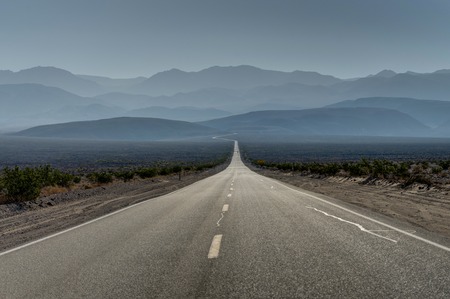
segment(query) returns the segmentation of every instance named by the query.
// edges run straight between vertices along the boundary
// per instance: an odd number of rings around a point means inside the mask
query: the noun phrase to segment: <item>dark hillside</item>
[[[152,140],[175,139],[181,139],[190,137],[205,136],[216,134],[220,131],[197,124],[181,121],[176,121],[153,118],[137,118],[123,117],[121,118],[116,118],[93,121],[73,122],[60,124],[40,126],[32,128],[13,134],[17,136],[40,137],[58,138],[81,139],[112,140]]]
[[[426,126],[414,119],[410,116],[394,110],[375,108],[322,108],[320,109],[294,110],[284,111],[262,111],[254,112],[203,122],[201,124],[223,130],[248,133],[253,132],[256,134],[265,133],[288,134],[317,135],[382,136],[427,136],[431,134],[431,130]]]

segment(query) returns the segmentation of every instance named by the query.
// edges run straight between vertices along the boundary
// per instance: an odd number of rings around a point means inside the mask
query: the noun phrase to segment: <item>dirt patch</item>
[[[395,183],[384,180],[368,180],[364,178],[335,177],[303,176],[295,173],[253,168],[253,170],[261,174],[313,192],[321,194],[363,207],[382,214],[411,223],[428,231],[436,233],[450,240],[450,185],[443,188],[430,187],[422,184],[413,184],[404,189],[401,188],[399,183]]]
[[[11,204],[0,205],[0,251],[20,245],[77,225],[133,204],[169,193],[219,172],[226,166],[220,166],[203,172],[186,174],[180,182],[178,175],[173,175],[148,179],[137,179],[127,182],[119,182],[88,189],[80,189],[56,194],[52,194],[56,190],[48,190],[49,196],[44,196],[33,201]]]

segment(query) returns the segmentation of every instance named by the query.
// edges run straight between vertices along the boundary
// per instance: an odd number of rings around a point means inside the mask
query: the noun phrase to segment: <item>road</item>
[[[224,298],[325,298],[450,298],[450,249],[447,245],[429,240],[406,224],[398,223],[343,204],[335,200],[312,194],[259,175],[249,170],[240,160],[237,142],[234,155],[229,167],[221,173],[167,195],[146,201],[69,230],[0,254],[0,298],[178,298],[201,297]]]

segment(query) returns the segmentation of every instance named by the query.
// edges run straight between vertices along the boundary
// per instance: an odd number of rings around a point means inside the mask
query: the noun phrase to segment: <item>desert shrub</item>
[[[18,201],[31,200],[37,198],[41,192],[42,188],[51,186],[56,187],[62,187],[66,188],[70,186],[73,181],[74,176],[70,174],[64,173],[57,169],[55,169],[48,165],[32,168],[27,167],[21,170],[18,166],[12,168],[4,167],[1,179],[1,186],[0,190],[5,194],[7,198],[11,200],[13,199]]]
[[[87,176],[89,180],[95,183],[104,184],[109,183],[113,181],[113,176],[111,173],[104,171],[102,172],[94,172],[90,174]]]
[[[258,166],[261,166],[259,167],[265,166],[265,161],[263,160],[255,160],[253,163]]]
[[[136,171],[136,172],[138,176],[144,179],[147,178],[149,178],[157,176],[158,174],[157,170],[154,168],[141,168]]]
[[[40,179],[35,170],[31,168],[26,168],[22,170],[17,166],[13,168],[7,168],[9,167],[3,169],[2,183],[5,193],[6,197],[11,200],[23,201],[30,200],[37,198],[39,195],[42,187]]]
[[[438,174],[442,172],[443,170],[444,169],[440,166],[436,166],[432,168],[432,173],[434,174]]]
[[[173,173],[177,173],[181,172],[183,168],[181,167],[183,166],[177,165],[176,165],[172,167],[171,172]]]
[[[410,167],[409,163],[404,162],[400,162],[402,163],[397,164],[397,166],[394,173],[395,177],[404,179],[409,177],[410,176],[409,169]]]
[[[446,161],[441,161],[438,163],[441,168],[442,166],[443,170],[448,170],[450,167],[450,160],[444,160]]]
[[[125,182],[129,181],[133,179],[135,175],[135,171],[127,170],[121,170],[123,171],[118,171],[114,172],[114,176],[119,179],[123,180]]]
[[[160,168],[158,172],[160,176],[161,175],[166,175],[171,174],[171,168],[167,167],[162,167],[164,168]]]

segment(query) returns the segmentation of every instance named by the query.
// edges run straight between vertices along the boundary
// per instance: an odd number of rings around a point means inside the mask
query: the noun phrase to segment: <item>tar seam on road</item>
[[[339,217],[335,216],[323,211],[316,208],[307,206],[307,208],[312,209],[325,215],[329,217],[331,217],[343,222],[353,225],[357,227],[362,231],[370,234],[380,238],[385,239],[392,242],[397,243],[398,241],[391,239],[375,233],[373,231],[365,229],[362,225],[343,219]]]
[[[440,244],[421,237],[395,227],[380,221],[376,220],[372,218],[356,212],[349,209],[333,203],[326,200],[310,194],[301,191],[290,187],[272,179],[272,181],[279,185],[283,186],[288,189],[294,191],[303,195],[320,201],[355,215],[365,219],[386,227],[396,231],[400,233],[411,237],[417,240],[419,240],[428,244],[444,250],[450,252],[450,248],[446,246]]]
[[[223,207],[221,214],[221,218],[217,221],[217,225],[218,227],[220,226],[220,222],[224,217],[224,213],[228,211],[229,205],[227,204],[226,203]]]
[[[219,254],[221,244],[222,236],[224,235],[220,234],[219,235],[215,235],[212,241],[208,255],[208,259],[217,258]]]
[[[224,214],[222,211],[220,219],[218,220],[216,224],[217,224],[218,228],[220,225],[220,221],[224,218]]]

